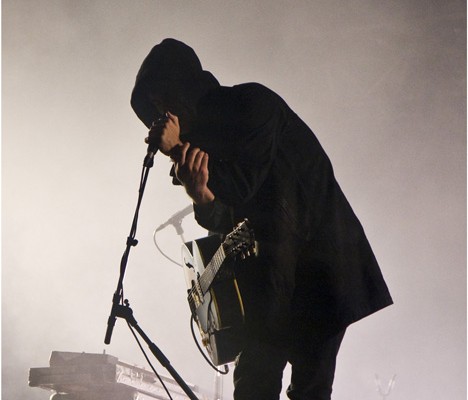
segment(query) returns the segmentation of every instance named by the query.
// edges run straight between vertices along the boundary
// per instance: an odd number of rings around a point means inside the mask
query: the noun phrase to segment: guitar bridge
[[[202,290],[200,286],[198,281],[192,280],[192,288],[187,292],[189,293],[189,297],[192,301],[189,300],[189,302],[192,302],[195,307],[196,308],[197,308],[202,304],[204,303],[204,297],[202,293]]]

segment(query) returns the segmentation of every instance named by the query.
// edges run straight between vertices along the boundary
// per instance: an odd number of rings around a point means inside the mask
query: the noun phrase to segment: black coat
[[[208,185],[217,198],[211,206],[195,207],[196,218],[201,225],[214,232],[226,233],[232,230],[234,224],[247,217],[251,222],[259,243],[259,255],[237,265],[237,275],[245,303],[248,328],[255,334],[267,337],[304,339],[304,334],[341,330],[350,324],[392,303],[391,298],[363,229],[335,179],[330,161],[313,133],[279,96],[262,85],[252,83],[223,88],[213,75],[203,69],[193,49],[175,39],[165,39],[151,50],[139,70],[131,100],[132,107],[147,127],[164,111],[149,98],[156,98],[184,121],[196,121],[189,134],[181,139],[208,152],[210,157]]]
[[[392,303],[390,295],[363,229],[335,179],[331,163],[314,134],[278,95],[260,84],[251,83],[230,87],[220,87],[210,91],[201,100],[198,107],[199,122],[195,130],[184,139],[208,152],[210,157],[208,186],[216,196],[215,204],[207,207],[195,207],[197,221],[210,231],[228,233],[235,223],[246,217],[251,221],[259,244],[259,257],[246,263],[238,272],[241,288],[246,294],[251,324],[270,336],[272,331],[287,335],[292,323],[298,325],[300,330],[338,330]]]

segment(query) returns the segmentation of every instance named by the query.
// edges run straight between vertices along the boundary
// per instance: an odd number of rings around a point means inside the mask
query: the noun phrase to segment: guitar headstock
[[[256,253],[256,245],[255,241],[254,232],[250,225],[249,221],[246,218],[244,221],[240,222],[232,232],[227,235],[223,243],[223,247],[226,254],[231,256],[240,255],[242,259],[247,257]]]

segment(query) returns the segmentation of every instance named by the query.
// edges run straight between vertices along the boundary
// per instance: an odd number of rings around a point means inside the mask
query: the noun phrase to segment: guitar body
[[[213,363],[218,366],[232,362],[241,350],[240,337],[239,333],[244,321],[244,312],[241,295],[231,266],[234,258],[227,258],[222,262],[205,293],[199,286],[199,278],[206,273],[205,268],[220,247],[221,241],[219,236],[211,236],[186,243],[182,250],[185,280],[187,285],[188,299],[192,314],[198,326],[203,342]]]

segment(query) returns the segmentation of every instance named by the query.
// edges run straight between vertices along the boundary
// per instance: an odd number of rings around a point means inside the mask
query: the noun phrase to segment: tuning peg
[[[258,249],[256,243],[254,242],[251,247],[250,250],[253,255],[257,255],[257,251]]]

